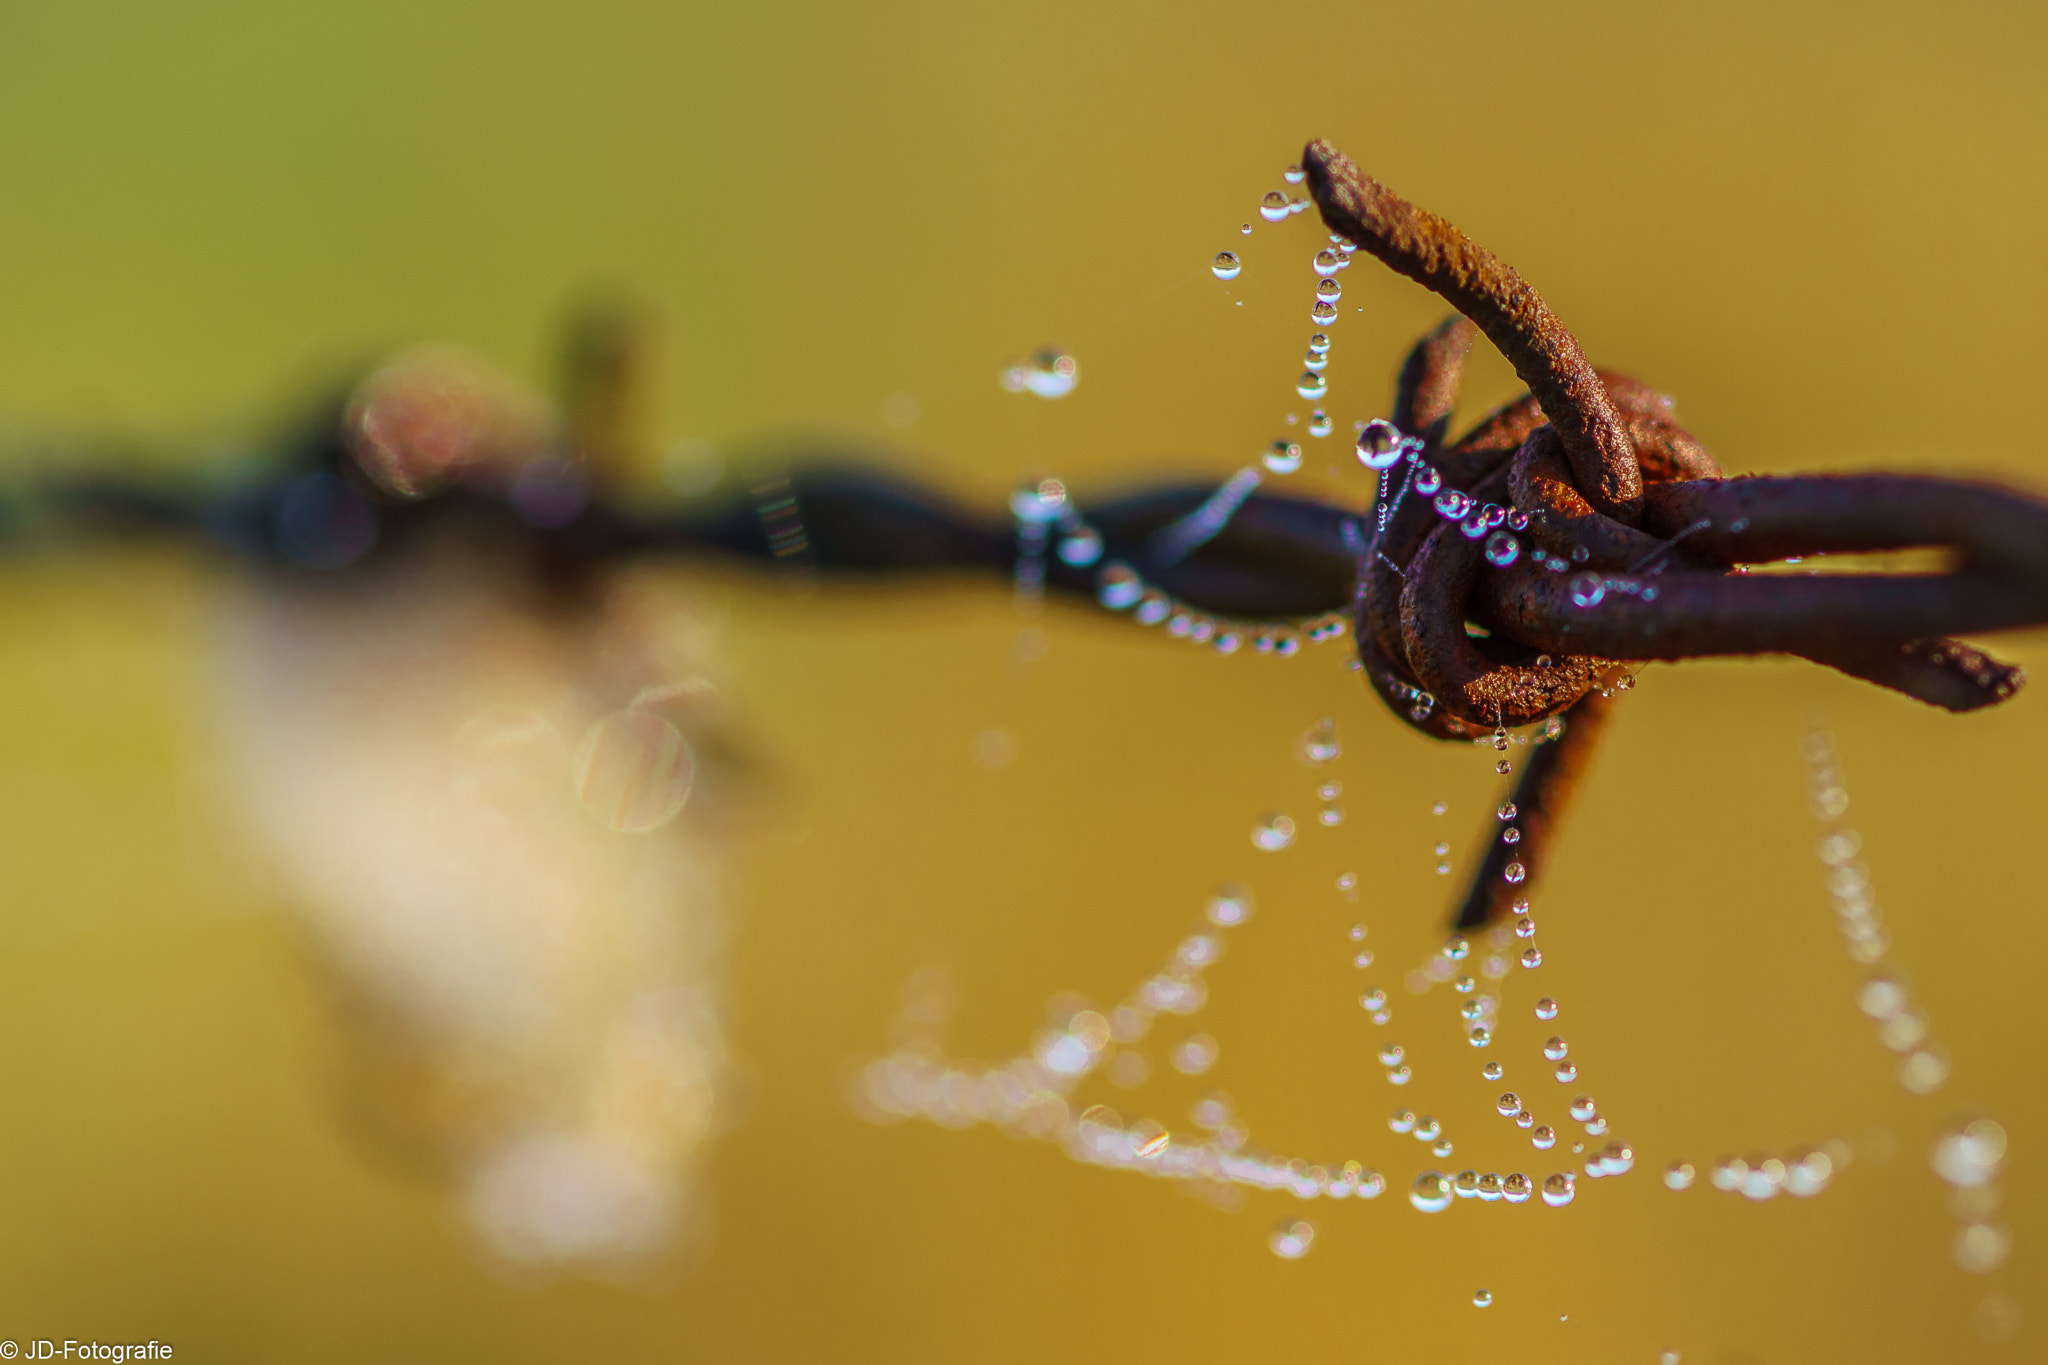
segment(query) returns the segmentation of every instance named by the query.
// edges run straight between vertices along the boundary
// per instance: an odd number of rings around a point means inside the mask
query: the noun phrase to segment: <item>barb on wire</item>
[[[2011,697],[2023,675],[1951,635],[2048,623],[2048,504],[1991,484],[1906,476],[1728,478],[1653,387],[1591,366],[1576,339],[1525,279],[1443,219],[1410,204],[1319,140],[1302,157],[1309,189],[1330,231],[1443,297],[1458,313],[1415,344],[1399,373],[1390,422],[1369,423],[1359,453],[1382,477],[1370,508],[1267,493],[1255,469],[1222,483],[1171,483],[1079,503],[1054,480],[1020,491],[1005,515],[985,513],[882,472],[870,461],[808,451],[738,492],[654,508],[617,493],[602,455],[617,445],[626,357],[572,343],[570,378],[588,380],[596,354],[605,382],[571,382],[565,421],[442,353],[412,353],[380,368],[286,442],[268,473],[215,490],[67,476],[4,509],[14,540],[75,524],[191,534],[283,571],[317,574],[368,568],[455,533],[523,564],[534,579],[570,592],[595,568],[621,558],[710,552],[822,576],[973,572],[1163,620],[1170,610],[1205,613],[1217,648],[1236,648],[1236,623],[1316,622],[1312,636],[1350,628],[1368,685],[1401,720],[1437,738],[1468,741],[1559,717],[1563,732],[1531,751],[1514,788],[1519,843],[1490,842],[1456,920],[1467,928],[1500,916],[1542,866],[1608,711],[1604,681],[1626,662],[1772,653],[1802,656],[1950,710],[1966,711]],[[1808,555],[1927,547],[1951,550],[1955,567],[1937,575],[1747,575],[1743,566]],[[1464,359],[1482,333],[1509,360],[1529,391],[1452,436]]]

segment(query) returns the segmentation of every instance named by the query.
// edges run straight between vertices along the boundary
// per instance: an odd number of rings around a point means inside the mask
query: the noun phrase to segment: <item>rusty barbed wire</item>
[[[567,413],[553,418],[505,384],[432,352],[394,359],[278,442],[267,469],[217,488],[65,473],[0,507],[0,528],[16,544],[71,526],[193,534],[277,572],[356,573],[454,538],[569,596],[599,567],[625,558],[712,552],[811,576],[998,573],[1024,588],[1134,609],[1141,620],[1199,612],[1221,648],[1254,631],[1262,648],[1290,642],[1284,623],[1348,624],[1369,686],[1399,720],[1441,740],[1504,742],[1505,729],[1546,722],[1513,787],[1518,843],[1489,838],[1455,920],[1468,929],[1499,917],[1534,885],[1602,729],[1615,670],[1643,661],[1776,653],[1801,656],[1949,710],[1966,711],[2010,698],[2024,675],[1951,635],[2048,623],[2048,504],[2001,486],[1935,478],[1879,475],[1728,478],[1651,385],[1591,366],[1574,336],[1519,274],[1443,220],[1381,186],[1325,141],[1303,154],[1307,185],[1331,232],[1443,297],[1458,313],[1415,344],[1399,373],[1389,422],[1369,424],[1360,451],[1382,474],[1370,506],[1258,492],[1257,476],[1150,486],[1080,504],[1059,484],[1032,485],[994,516],[888,474],[865,452],[769,451],[743,486],[654,508],[615,489],[604,452],[620,442],[630,328],[585,336],[606,314],[580,316],[568,339]],[[1954,569],[1938,574],[1746,575],[1743,566],[1808,555],[1929,547],[1953,551]],[[1529,392],[1451,436],[1464,360],[1482,334],[1509,360]]]

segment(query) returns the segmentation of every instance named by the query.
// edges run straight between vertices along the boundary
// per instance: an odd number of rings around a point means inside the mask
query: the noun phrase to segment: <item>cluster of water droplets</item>
[[[1876,1023],[1880,1043],[1900,1057],[1896,1075],[1902,1087],[1916,1094],[1929,1094],[1940,1088],[1948,1078],[1951,1064],[1946,1050],[1931,1042],[1928,1015],[1912,1003],[1902,978],[1881,968],[1890,944],[1867,867],[1860,859],[1861,837],[1844,821],[1850,802],[1831,735],[1815,731],[1805,740],[1804,753],[1809,765],[1810,807],[1825,829],[1816,851],[1827,871],[1827,885],[1850,958],[1869,972],[1857,993],[1858,1008]]]
[[[1974,1274],[1989,1274],[2003,1265],[2011,1249],[2011,1230],[1996,1217],[2002,1198],[1997,1180],[2006,1157],[2007,1139],[2003,1126],[1991,1118],[1977,1117],[1944,1130],[1935,1142],[1930,1159],[1934,1171],[1949,1190],[1949,1207],[1960,1223],[1951,1245],[1951,1256],[1962,1269]]]

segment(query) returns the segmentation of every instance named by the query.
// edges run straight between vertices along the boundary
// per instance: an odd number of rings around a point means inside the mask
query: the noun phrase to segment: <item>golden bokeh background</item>
[[[1408,998],[1397,972],[1435,947],[1450,891],[1429,848],[1446,838],[1461,868],[1498,798],[1490,754],[1429,745],[1379,710],[1329,646],[1294,660],[1214,657],[1076,607],[1028,616],[992,581],[798,593],[720,569],[732,697],[773,796],[734,856],[725,1010],[735,1069],[688,1246],[626,1278],[508,1272],[479,1250],[445,1189],[355,1139],[330,1085],[341,1032],[285,902],[222,791],[212,622],[235,571],[189,554],[116,547],[17,554],[0,569],[0,1336],[170,1340],[190,1360],[1096,1361],[1179,1358],[1754,1362],[2043,1358],[2048,1352],[2048,1090],[2034,1008],[2048,951],[2040,875],[2048,699],[1955,718],[1801,663],[1653,666],[1623,706],[1538,901],[1551,992],[1589,1088],[1639,1154],[1627,1181],[1584,1182],[1572,1208],[1411,1210],[1399,1193],[1427,1159],[1384,1121],[1396,1100],[1443,1116],[1466,1164],[1547,1171],[1496,1116],[1443,993]],[[776,435],[867,455],[991,505],[1021,477],[1055,473],[1087,495],[1170,470],[1223,476],[1279,433],[1306,324],[1308,225],[1236,231],[1312,134],[1500,252],[1540,288],[1599,363],[1652,378],[1731,471],[1912,467],[2048,487],[2035,403],[2048,356],[2048,12],[2027,4],[1192,6],[249,4],[11,5],[0,11],[0,413],[11,452],[49,433],[91,437],[134,461],[219,461],[353,365],[421,338],[463,342],[544,386],[558,319],[593,290],[633,298],[659,323],[657,431],[730,449]],[[1394,1186],[1379,1202],[1306,1206],[1274,1192],[1232,1213],[992,1132],[865,1124],[847,1099],[859,1060],[887,1048],[902,981],[942,962],[960,986],[955,1052],[1000,1057],[1025,1047],[1058,989],[1112,1001],[1159,962],[1220,881],[1250,881],[1260,908],[1211,975],[1218,1069],[1262,1146],[1383,1169]],[[1800,740],[1818,722],[1835,732],[1894,949],[1955,1068],[1940,1094],[1908,1096],[1860,1014],[1815,857]],[[1980,1110],[2006,1125],[2012,1257],[1995,1276],[1966,1275],[1926,1150],[1942,1124]],[[1403,348],[1441,309],[1368,261],[1348,275],[1328,403],[1340,426],[1380,411]],[[1858,1154],[1820,1198],[1764,1203],[1657,1184],[1662,1165],[1833,1138]],[[1386,1086],[1342,930],[1370,922],[1418,1083]],[[1294,737],[1322,714],[1338,718],[1346,822],[1321,830]],[[1058,404],[1001,392],[998,369],[1046,342],[1073,349],[1082,384]],[[1495,1055],[1554,1106],[1517,971]],[[1175,1079],[1110,1102],[1178,1125],[1195,1084]],[[1297,481],[1363,498],[1338,439]],[[1288,852],[1258,853],[1246,832],[1269,809],[1309,826]],[[1320,1236],[1297,1263],[1267,1251],[1274,1222],[1303,1215]],[[974,736],[1000,724],[1016,736],[1013,764],[977,767]],[[1476,364],[1467,412],[1514,390],[1491,355]],[[1221,289],[1206,266],[1225,247],[1245,253],[1242,288]],[[2037,672],[2048,656],[2038,632],[2002,644]],[[1019,630],[1044,631],[1044,657],[1020,662]],[[1331,888],[1348,868],[1364,893],[1355,912]]]

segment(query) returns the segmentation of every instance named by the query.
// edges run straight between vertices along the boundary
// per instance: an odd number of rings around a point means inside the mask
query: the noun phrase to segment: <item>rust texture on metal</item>
[[[1726,478],[1708,451],[1678,423],[1671,400],[1641,381],[1592,368],[1574,337],[1522,276],[1446,222],[1381,186],[1325,140],[1304,151],[1308,187],[1329,229],[1446,300],[1460,313],[1416,344],[1399,376],[1394,422],[1422,448],[1382,478],[1378,526],[1360,557],[1354,623],[1360,658],[1373,689],[1403,720],[1438,738],[1464,739],[1569,713],[1564,740],[1531,750],[1513,798],[1520,812],[1519,844],[1490,841],[1457,920],[1468,928],[1499,916],[1518,894],[1500,875],[1514,861],[1533,876],[1604,715],[1603,681],[1625,662],[1771,653],[1801,656],[1947,709],[1963,712],[2007,699],[2024,683],[2022,672],[1949,635],[2048,623],[2048,504],[2009,489],[1959,480],[1881,475]],[[1400,482],[1424,466],[1439,472],[1443,487],[1524,515],[1532,551],[1501,567],[1487,561],[1478,542]],[[1449,430],[1463,364],[1476,329],[1508,359],[1530,390],[1455,439]],[[1748,574],[1747,566],[1814,555],[1931,548],[1949,551],[1949,571],[1923,574]]]

